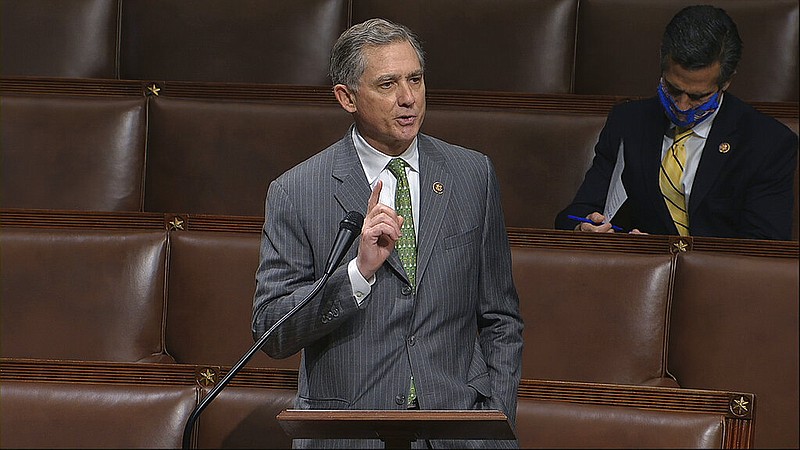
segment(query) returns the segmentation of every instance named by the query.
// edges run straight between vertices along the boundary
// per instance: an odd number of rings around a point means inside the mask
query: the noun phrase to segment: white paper
[[[609,223],[627,198],[627,194],[622,181],[622,175],[624,167],[624,141],[621,141],[614,169],[612,173],[603,213],[606,219]]]

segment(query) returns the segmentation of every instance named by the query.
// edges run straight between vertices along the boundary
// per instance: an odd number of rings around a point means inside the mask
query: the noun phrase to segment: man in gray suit
[[[373,18],[344,31],[333,48],[330,71],[335,97],[356,122],[341,140],[273,180],[268,189],[251,329],[256,339],[307,296],[323,273],[341,218],[349,211],[364,212],[365,218],[358,244],[353,246],[320,293],[282,325],[262,348],[273,358],[286,358],[302,350],[296,409],[397,410],[404,409],[459,410],[494,409],[502,411],[514,425],[520,375],[523,325],[512,277],[510,252],[495,173],[488,156],[418,133],[425,114],[424,54],[417,39],[405,26]],[[412,443],[414,447],[517,447],[515,440],[459,442],[444,440]],[[380,447],[380,440],[295,440],[295,447]]]

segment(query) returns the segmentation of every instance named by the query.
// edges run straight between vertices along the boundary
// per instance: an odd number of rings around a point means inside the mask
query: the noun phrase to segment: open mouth
[[[396,120],[401,125],[405,126],[414,124],[416,120],[416,116],[414,115],[404,115],[402,116],[398,116]]]

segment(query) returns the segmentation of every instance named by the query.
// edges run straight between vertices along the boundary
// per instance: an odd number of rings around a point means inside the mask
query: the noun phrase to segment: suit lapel
[[[736,133],[736,124],[738,120],[738,110],[735,104],[736,99],[726,93],[726,97],[715,118],[708,137],[704,146],[693,184],[688,206],[690,224],[692,215],[697,209],[715,182],[725,164],[730,157],[731,153],[736,151],[738,140]],[[727,152],[720,152],[720,146],[724,143],[728,143]]]
[[[369,186],[351,138],[350,130],[347,134],[336,146],[333,164],[332,176],[341,183],[334,192],[334,196],[342,207],[344,213],[351,211],[357,211],[365,214],[370,192]]]
[[[420,223],[418,228],[417,251],[417,285],[419,285],[424,276],[425,270],[430,260],[436,240],[441,228],[454,187],[452,176],[447,169],[445,157],[433,142],[425,136],[420,134],[419,144],[420,160]]]
[[[351,211],[359,211],[366,215],[366,210],[371,190],[351,137],[352,126],[345,137],[337,144],[333,164],[332,177],[340,182],[339,187],[334,191],[334,196],[343,209],[344,213]],[[391,268],[403,277],[404,269],[396,251],[393,251],[387,260]]]

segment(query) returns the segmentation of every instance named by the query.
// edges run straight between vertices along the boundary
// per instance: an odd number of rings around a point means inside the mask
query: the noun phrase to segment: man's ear
[[[733,72],[726,82],[722,85],[720,90],[723,91],[727,91],[730,85],[733,78],[737,73],[737,72],[735,69]]]
[[[333,91],[336,98],[339,103],[347,112],[352,113],[356,112],[357,110],[356,106],[354,101],[353,94],[348,87],[342,84],[338,84],[333,87]]]

